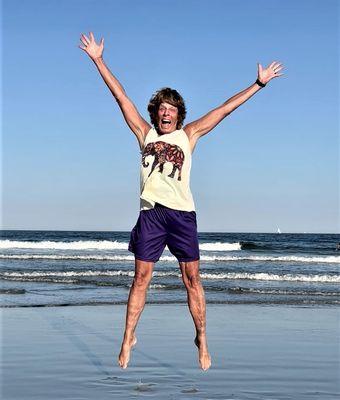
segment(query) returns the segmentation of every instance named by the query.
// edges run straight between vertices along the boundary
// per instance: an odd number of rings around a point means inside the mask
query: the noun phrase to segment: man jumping
[[[105,64],[103,59],[104,39],[97,44],[91,31],[89,37],[83,34],[80,39],[83,44],[79,47],[86,52],[95,64],[100,74],[116,100],[128,125],[137,138],[142,154],[141,166],[140,209],[139,217],[130,235],[129,250],[135,254],[135,273],[128,299],[125,330],[118,361],[121,368],[126,368],[129,362],[131,349],[137,342],[135,331],[137,323],[144,308],[147,290],[151,280],[154,265],[159,259],[167,245],[169,250],[178,260],[182,275],[182,279],[187,291],[188,306],[196,328],[196,335],[194,342],[198,349],[199,362],[202,369],[207,370],[211,365],[211,359],[208,349],[206,333],[206,310],[205,297],[199,274],[199,248],[195,207],[190,188],[191,155],[199,138],[208,133],[227,116],[265,86],[271,79],[281,76],[279,72],[283,67],[280,62],[273,62],[265,69],[259,63],[257,80],[249,87],[233,96],[220,106],[214,109],[199,119],[183,126],[186,110],[183,98],[176,90],[164,88],[156,92],[152,97],[148,106],[152,126],[141,116],[135,106],[126,94],[124,89]]]

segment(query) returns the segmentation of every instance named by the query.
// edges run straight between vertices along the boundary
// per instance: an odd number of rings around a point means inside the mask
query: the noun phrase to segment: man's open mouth
[[[161,121],[162,125],[166,125],[171,124],[171,121],[167,119],[162,119]]]

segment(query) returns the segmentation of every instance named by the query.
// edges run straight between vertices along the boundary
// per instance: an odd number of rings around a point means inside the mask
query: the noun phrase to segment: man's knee
[[[152,274],[148,273],[138,272],[139,273],[135,273],[133,284],[134,286],[140,288],[144,288],[148,286],[151,280]]]
[[[201,284],[201,281],[199,271],[199,266],[198,262],[193,262],[189,263],[182,263],[180,264],[182,272],[182,278],[183,282],[187,289],[194,289],[198,288]]]
[[[185,279],[183,279],[185,285],[187,289],[196,289],[201,286],[201,282],[199,274],[197,273],[198,274],[193,274],[185,277]]]
[[[141,261],[143,260],[136,259],[135,262],[135,273],[133,283],[134,286],[138,288],[144,288],[148,286],[151,280],[154,264],[153,262]]]

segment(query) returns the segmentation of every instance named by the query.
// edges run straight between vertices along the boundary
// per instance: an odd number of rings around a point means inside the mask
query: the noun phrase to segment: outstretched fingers
[[[90,43],[90,39],[84,34],[82,32],[81,36],[81,40],[84,44],[88,45]]]
[[[89,35],[85,35],[84,33],[81,33],[80,38],[81,43],[80,44],[79,48],[87,53],[91,59],[95,60],[93,59],[99,58],[102,56],[104,47],[104,39],[102,38],[99,44],[96,43],[93,32],[89,32]]]
[[[93,32],[90,32],[89,35],[89,37],[82,33],[80,39],[82,43],[83,43],[85,47],[91,45],[97,45]],[[99,46],[103,46],[104,44],[104,38],[101,38],[101,40],[99,44]]]
[[[276,63],[276,65],[272,68],[275,70],[282,69],[282,63]]]
[[[277,61],[274,61],[269,65],[268,69],[272,70],[273,74],[274,72],[273,78],[278,77],[283,75],[283,73],[279,73],[283,68],[283,64]]]
[[[273,61],[269,66],[268,68],[273,68],[275,64],[279,64],[278,63],[277,61]]]
[[[283,73],[279,73],[283,68],[283,67],[282,63],[277,63],[273,68],[275,75],[274,77],[278,77],[283,75]]]
[[[81,36],[80,40],[84,46],[85,48],[88,44],[88,42],[86,42],[86,40],[82,37]]]

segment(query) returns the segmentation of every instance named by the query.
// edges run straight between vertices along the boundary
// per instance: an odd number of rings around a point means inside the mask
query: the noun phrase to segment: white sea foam
[[[340,263],[340,256],[289,256],[230,256],[210,256],[202,256],[201,259],[207,261],[259,261],[282,262],[292,262],[313,263]]]
[[[0,249],[31,249],[54,250],[114,250],[118,249],[124,250],[128,250],[128,242],[111,241],[107,240],[101,241],[75,241],[69,242],[57,241],[40,241],[38,242],[22,241],[0,240]],[[232,251],[241,250],[241,243],[232,243],[214,242],[212,243],[204,243],[199,246],[201,250],[212,251]]]
[[[329,296],[340,296],[340,292],[334,291],[336,292],[318,291],[302,290],[276,289],[278,288],[272,289],[264,289],[250,288],[237,287],[233,288],[228,289],[230,292],[241,293],[267,294],[280,295],[306,295]]]
[[[32,242],[26,241],[22,241],[0,240],[0,249],[40,249],[63,250],[103,250],[128,249],[128,243],[124,242],[103,240],[105,241],[78,241],[66,242],[46,241]]]
[[[167,288],[167,286],[166,285],[158,284],[150,284],[149,287],[151,289],[160,289]]]
[[[247,280],[270,281],[285,281],[308,282],[340,283],[340,275],[315,275],[293,274],[252,273],[207,273],[201,272],[200,276],[202,279],[213,280]],[[50,271],[12,272],[4,272],[0,274],[1,277],[14,279],[17,278],[70,277],[88,277],[111,276],[134,276],[134,271],[112,270],[105,270],[101,271],[95,270],[88,270],[86,271]],[[152,276],[161,277],[174,276],[181,277],[180,273],[173,271],[154,271]]]
[[[216,262],[214,261],[222,262],[226,262],[230,261],[235,262],[241,262],[245,261],[254,262],[286,262],[309,263],[333,263],[337,264],[340,263],[340,256],[310,256],[312,257],[304,256],[252,256],[218,256],[200,255],[200,261]],[[59,260],[99,261],[134,261],[134,255],[97,255],[95,254],[87,255],[43,254],[26,254],[22,255],[6,254],[0,254],[0,259],[8,259],[25,260],[36,259]],[[174,262],[178,260],[173,256],[161,256],[160,261]]]
[[[290,281],[313,282],[325,282],[340,283],[340,275],[310,275],[286,274],[278,275],[280,274],[262,273],[224,273],[218,274],[200,273],[201,277],[204,279],[218,279],[249,280],[272,281]]]
[[[91,261],[134,261],[134,256],[132,255],[123,256],[117,255],[108,256],[102,255],[61,255],[54,254],[52,255],[40,254],[42,255],[36,254],[14,255],[6,255],[0,254],[0,259],[9,259],[26,260],[35,259],[58,260],[68,260]]]
[[[134,276],[134,271],[120,271],[122,270],[115,271],[105,270],[107,271],[88,270],[86,271],[48,271],[44,272],[42,271],[20,272],[3,272],[0,276],[17,278],[24,277],[30,278],[45,277],[86,277],[91,276],[89,277],[98,276]]]
[[[202,250],[211,251],[236,251],[241,250],[241,245],[239,242],[233,243],[213,242],[215,243],[204,243],[200,244],[199,248]]]

